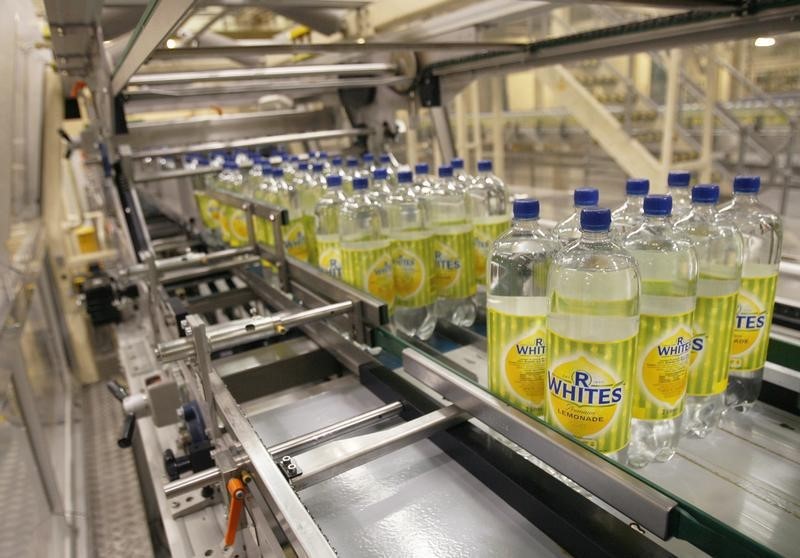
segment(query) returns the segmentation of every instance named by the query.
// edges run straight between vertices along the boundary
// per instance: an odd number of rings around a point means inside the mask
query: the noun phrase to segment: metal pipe
[[[200,265],[207,265],[230,259],[253,254],[254,252],[252,247],[238,248],[228,249],[207,253],[189,252],[180,256],[156,260],[154,264],[157,272],[161,275],[168,272],[194,267]],[[146,275],[148,271],[148,265],[141,263],[132,266],[123,271],[121,275],[128,278]]]
[[[177,72],[150,74],[139,74],[132,77],[129,81],[129,85],[156,85],[218,81],[287,78],[291,78],[330,75],[369,75],[379,73],[395,73],[397,68],[394,64],[382,63],[356,63],[352,64],[305,65],[278,67],[214,70],[189,72]]]
[[[210,351],[216,351],[232,347],[247,342],[264,339],[277,335],[281,335],[291,328],[307,323],[339,315],[352,310],[353,306],[353,301],[345,301],[299,312],[292,314],[280,314],[272,316],[261,316],[238,320],[217,326],[207,327]],[[159,344],[154,351],[160,362],[172,362],[193,356],[195,352],[194,346],[190,338],[186,337]]]
[[[277,444],[266,449],[275,458],[290,454],[297,454],[337,437],[381,422],[396,416],[403,410],[402,402],[394,402],[353,417]],[[167,498],[175,497],[222,480],[222,476],[219,467],[213,467],[196,473],[188,477],[167,483],[164,487],[164,491]],[[250,459],[243,455],[234,459],[236,466],[241,467],[246,466]]]

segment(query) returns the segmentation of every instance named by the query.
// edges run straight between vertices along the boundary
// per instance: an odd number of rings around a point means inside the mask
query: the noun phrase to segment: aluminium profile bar
[[[227,141],[216,141],[137,151],[130,152],[131,159],[141,159],[151,157],[162,157],[174,155],[181,155],[194,152],[204,152],[220,150],[229,150],[237,148],[243,148],[260,147],[284,143],[307,141],[315,141],[348,137],[366,136],[372,132],[366,128],[354,128],[350,129],[329,130],[306,132],[291,133]]]
[[[574,481],[660,538],[665,540],[672,536],[673,522],[678,503],[597,454],[503,402],[477,385],[449,370],[431,358],[413,349],[405,349],[402,353],[404,371],[490,427]]]
[[[393,74],[398,69],[394,64],[384,63],[353,63],[347,64],[304,65],[258,68],[214,70],[141,74],[132,77],[127,85],[159,85],[204,82],[305,77],[322,76],[360,76],[379,74]]]

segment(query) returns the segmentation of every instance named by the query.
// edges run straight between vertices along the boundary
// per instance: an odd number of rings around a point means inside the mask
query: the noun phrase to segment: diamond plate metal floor
[[[116,443],[122,423],[122,410],[120,405],[108,392],[103,382],[83,387],[83,423],[86,457],[86,487],[88,492],[89,522],[94,544],[95,555],[99,557],[122,556],[129,558],[154,558],[153,550],[132,450],[119,449]]]

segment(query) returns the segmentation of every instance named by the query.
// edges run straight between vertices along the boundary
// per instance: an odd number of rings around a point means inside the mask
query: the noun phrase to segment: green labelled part
[[[547,368],[546,339],[546,316],[511,315],[489,307],[487,311],[487,337],[489,390],[510,404],[528,413],[540,416],[544,413],[544,400]]]
[[[411,308],[425,307],[433,303],[435,295],[431,279],[435,264],[434,255],[434,243],[433,236],[417,233],[413,235],[395,237],[392,247],[392,252],[395,288],[395,302],[398,307]]]
[[[506,216],[498,216],[482,220],[476,220],[474,223],[474,253],[473,258],[474,262],[475,274],[477,284],[482,285],[486,285],[487,261],[493,242],[502,234],[507,231],[510,225],[510,219]]]
[[[754,372],[763,368],[766,361],[769,339],[769,335],[773,314],[777,280],[777,274],[765,277],[743,277],[739,291],[734,319],[730,359],[730,371],[739,374]]]
[[[636,377],[632,387],[632,418],[644,420],[665,420],[675,418],[683,412],[692,342],[692,311],[683,314],[669,315],[641,315],[637,347]]]
[[[548,362],[546,403],[546,416],[549,424],[570,434],[592,448],[604,453],[614,453],[626,447],[629,442],[632,393],[637,335],[623,340],[607,342],[584,342],[561,336],[550,330],[547,339]]]
[[[437,295],[442,298],[459,299],[473,296],[476,292],[475,271],[473,257],[473,234],[471,230],[466,232],[442,233],[437,233],[434,239],[434,249],[435,271],[433,281]]]
[[[693,396],[706,396],[722,393],[727,387],[729,359],[736,306],[737,292],[722,296],[698,296],[693,322],[693,344],[691,354],[687,394]]]

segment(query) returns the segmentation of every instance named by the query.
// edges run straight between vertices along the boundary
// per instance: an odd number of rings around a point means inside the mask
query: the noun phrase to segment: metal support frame
[[[209,433],[212,444],[219,443],[220,433],[215,402],[210,380],[210,375],[212,371],[211,358],[211,344],[206,331],[206,324],[200,315],[187,315],[185,328],[190,336],[184,339],[190,340],[193,350],[193,355],[206,404]]]
[[[456,156],[455,147],[452,130],[449,120],[447,110],[444,106],[431,106],[429,110],[443,162],[448,164]]]
[[[666,184],[666,171],[672,167],[674,144],[674,133],[679,115],[679,97],[680,67],[682,54],[680,49],[674,48],[669,51],[667,70],[667,76],[665,110],[663,118],[661,145],[661,162],[662,171],[657,184]]]
[[[672,513],[677,503],[587,448],[509,406],[478,386],[459,376],[432,359],[412,349],[405,349],[402,354],[403,370],[473,416],[579,484],[662,539],[671,537]]]

